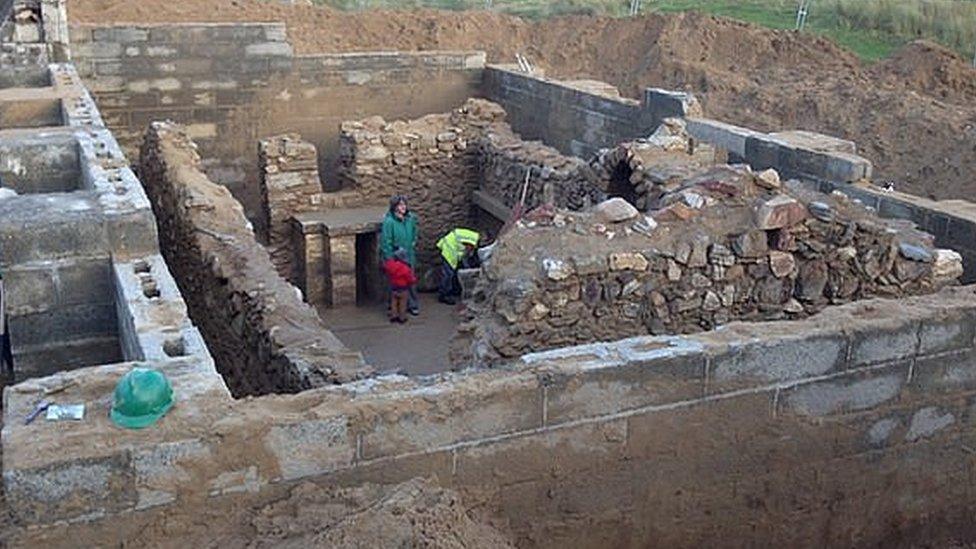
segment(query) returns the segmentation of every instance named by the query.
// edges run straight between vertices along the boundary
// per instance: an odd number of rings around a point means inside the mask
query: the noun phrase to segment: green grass
[[[972,58],[976,42],[976,0],[812,0],[805,30],[828,37],[869,62],[884,58],[897,48],[916,38],[928,38],[955,50],[967,58]],[[775,29],[794,29],[798,0],[642,0],[642,11],[670,13],[693,10],[740,20]],[[493,0],[493,10],[533,19],[570,14],[627,16],[629,0]],[[411,8],[426,7],[451,10],[484,9],[485,0],[315,0],[340,9],[385,8]]]
[[[714,15],[723,16],[775,29],[794,29],[796,21],[796,3],[791,1],[773,0],[741,0],[736,2],[725,0],[650,0],[645,3],[649,10],[668,13],[693,10]],[[808,15],[805,31],[812,32],[828,37],[868,61],[875,61],[885,57],[909,40],[875,30],[857,29],[839,25],[835,17],[826,17],[823,13],[818,11],[821,7],[815,0]]]

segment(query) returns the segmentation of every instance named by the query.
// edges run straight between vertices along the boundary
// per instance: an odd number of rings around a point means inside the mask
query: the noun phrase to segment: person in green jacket
[[[439,287],[438,298],[440,302],[451,305],[457,304],[457,297],[461,295],[461,289],[457,273],[458,267],[476,267],[477,259],[476,248],[481,236],[477,231],[464,228],[455,228],[440,239],[436,245],[440,249],[442,258],[441,278]]]
[[[416,243],[418,232],[418,217],[409,210],[408,201],[406,195],[394,195],[390,200],[389,210],[385,216],[381,228],[380,243],[381,263],[392,258],[396,249],[401,248],[406,252],[407,262],[413,270],[417,272],[416,255]],[[407,306],[409,313],[415,316],[419,314],[419,302],[417,294],[416,284],[409,289]]]

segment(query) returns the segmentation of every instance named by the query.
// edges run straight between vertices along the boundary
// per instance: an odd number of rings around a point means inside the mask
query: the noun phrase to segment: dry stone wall
[[[338,178],[344,191],[356,193],[374,204],[386,203],[393,194],[408,195],[411,209],[419,216],[420,228],[417,246],[418,261],[423,269],[437,267],[439,254],[434,244],[444,234],[454,228],[469,225],[472,219],[472,194],[479,186],[478,167],[479,157],[476,142],[490,125],[504,120],[505,112],[494,103],[473,99],[447,114],[429,115],[416,120],[387,122],[377,116],[356,122],[347,122],[342,125],[339,169]]]
[[[686,333],[708,330],[735,320],[771,320],[804,317],[832,305],[875,296],[897,297],[934,291],[962,275],[961,258],[954,251],[934,249],[932,236],[915,230],[910,223],[883,221],[842,194],[824,195],[803,189],[801,184],[781,184],[775,172],[752,173],[747,167],[722,166],[701,170],[658,196],[654,209],[646,217],[620,198],[604,202],[588,213],[558,212],[534,216],[501,239],[483,275],[456,342],[454,361],[483,363],[518,357],[528,352],[637,335]]]
[[[478,142],[481,184],[480,189],[510,207],[519,202],[528,171],[529,175],[525,204],[528,209],[547,203],[570,209],[579,209],[602,201],[604,194],[593,170],[579,158],[564,155],[555,149],[536,141],[526,141],[512,131],[508,124],[495,124]]]
[[[147,133],[142,150],[140,176],[154,207],[164,255],[187,300],[190,316],[199,327],[221,373],[234,396],[302,391],[317,386],[353,380],[370,374],[360,355],[347,349],[325,326],[315,312],[303,302],[297,289],[277,276],[267,251],[257,241],[240,205],[225,188],[211,182],[201,171],[200,159],[185,129],[169,123],[154,123]]]
[[[317,163],[317,154],[314,145],[302,140],[296,133],[262,139],[259,144],[259,165],[261,172],[261,189],[264,224],[267,229],[267,243],[271,258],[280,276],[293,283],[298,279],[296,260],[294,252],[291,220],[294,215],[319,209],[323,206],[321,183]]]

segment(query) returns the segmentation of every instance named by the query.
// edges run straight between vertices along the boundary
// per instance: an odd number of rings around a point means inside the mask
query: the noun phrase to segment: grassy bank
[[[976,45],[976,1],[968,0],[812,0],[805,29],[831,38],[869,61],[884,57],[906,42],[919,38],[934,40],[970,58]],[[696,10],[746,21],[773,28],[790,29],[795,27],[797,0],[645,0],[646,9],[667,12]]]
[[[807,31],[823,35],[850,49],[866,60],[878,60],[907,42],[919,38],[926,38],[940,43],[971,59],[976,48],[976,0],[812,0],[806,26]],[[776,29],[794,29],[798,0],[642,0],[642,11],[671,13],[692,10],[733,18]],[[491,9],[529,18],[539,18],[569,14],[627,16],[629,0],[491,0]],[[342,9],[389,8],[486,9],[486,0],[315,0]]]

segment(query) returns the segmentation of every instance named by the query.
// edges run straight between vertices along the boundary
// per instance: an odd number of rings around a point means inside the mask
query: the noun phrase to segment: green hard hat
[[[152,424],[169,411],[173,404],[173,393],[171,385],[165,375],[156,369],[137,367],[127,373],[120,379],[115,388],[113,406],[110,413],[110,417],[115,424],[121,427],[132,429],[141,429]]]

